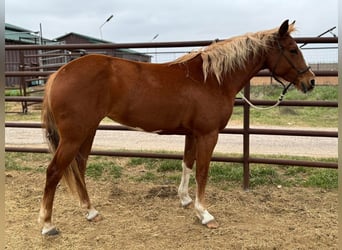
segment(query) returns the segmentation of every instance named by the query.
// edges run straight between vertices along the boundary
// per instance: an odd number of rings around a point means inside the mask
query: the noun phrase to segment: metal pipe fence
[[[250,151],[250,135],[257,135],[301,136],[338,138],[338,133],[333,131],[299,130],[273,129],[250,128],[250,106],[244,101],[236,98],[235,105],[243,107],[243,128],[228,128],[224,129],[219,133],[226,134],[241,134],[243,137],[243,151],[241,157],[212,156],[212,161],[242,163],[244,171],[243,178],[243,185],[244,189],[248,189],[250,180],[250,164],[268,164],[311,167],[329,168],[338,169],[337,162],[323,162],[285,159],[261,158],[251,156]],[[83,44],[61,45],[11,45],[5,46],[5,50],[28,50],[26,49],[39,50],[72,49],[87,49],[124,48],[155,48],[178,47],[189,47],[206,46],[214,41],[189,41],[190,42],[146,43],[107,44]],[[182,154],[119,151],[97,150],[92,150],[91,154],[95,155],[125,157],[139,157],[152,158],[175,159],[182,159]],[[284,106],[321,107],[337,108],[337,102],[329,101],[284,101],[279,105]],[[34,76],[49,76],[53,71],[12,71],[4,73],[6,77],[17,76],[21,77]],[[5,152],[17,152],[48,153],[48,148],[16,147],[5,147]],[[297,43],[337,43],[337,38],[296,38]],[[27,97],[5,97],[5,102],[41,102],[43,97],[25,96]],[[37,128],[42,128],[42,123],[12,122],[6,122],[4,127]],[[131,131],[132,129],[119,125],[99,125],[98,130]],[[337,71],[318,71],[314,73],[318,76],[337,76]],[[252,100],[255,105],[273,105],[276,101]],[[244,90],[244,95],[250,100],[250,85],[247,85]],[[258,76],[269,76],[269,72],[259,72]]]

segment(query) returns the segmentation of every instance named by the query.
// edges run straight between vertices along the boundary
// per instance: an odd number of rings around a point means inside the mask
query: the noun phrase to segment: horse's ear
[[[278,32],[279,33],[279,37],[282,37],[287,34],[289,27],[289,21],[288,19],[284,21],[281,25]]]
[[[289,26],[288,33],[291,33],[296,30],[295,26],[295,22],[297,21],[293,21]]]

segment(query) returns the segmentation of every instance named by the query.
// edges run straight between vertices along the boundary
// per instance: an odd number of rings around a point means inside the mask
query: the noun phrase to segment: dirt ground
[[[85,221],[85,212],[78,207],[78,201],[69,194],[64,186],[58,187],[54,208],[54,221],[62,234],[51,237],[41,236],[37,221],[45,174],[26,171],[6,171],[6,211],[6,249],[264,249],[337,249],[337,190],[328,191],[310,188],[281,188],[270,186],[259,187],[247,192],[238,187],[225,191],[208,185],[207,196],[208,209],[217,219],[220,225],[218,229],[210,230],[200,224],[192,209],[184,209],[180,207],[176,186],[163,186],[120,179],[114,182],[88,179],[88,189],[93,203],[103,216],[104,220],[94,223]],[[189,191],[194,196],[194,186]]]

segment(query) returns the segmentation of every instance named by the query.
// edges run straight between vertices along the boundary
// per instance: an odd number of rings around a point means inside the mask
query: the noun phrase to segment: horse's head
[[[289,34],[294,30],[294,22],[289,25],[288,20],[285,20],[279,28],[277,36],[272,45],[273,47],[268,55],[266,64],[276,78],[280,77],[284,79],[289,82],[293,83],[296,87],[298,89],[305,93],[313,89],[315,85],[314,74],[307,65],[300,50],[299,49],[295,41]]]

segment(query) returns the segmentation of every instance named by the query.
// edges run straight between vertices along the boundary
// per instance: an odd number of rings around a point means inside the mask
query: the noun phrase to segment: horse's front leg
[[[216,131],[205,135],[201,135],[197,137],[196,144],[197,151],[196,152],[196,176],[197,190],[195,204],[195,209],[197,217],[201,220],[201,223],[209,228],[217,228],[218,224],[213,216],[207,211],[205,204],[205,189],[208,177],[208,173],[211,157],[218,138],[218,133]]]
[[[196,152],[196,141],[194,136],[192,135],[186,135],[185,139],[185,143],[184,156],[182,164],[182,175],[180,184],[178,190],[178,194],[181,201],[181,205],[186,208],[190,206],[192,204],[192,200],[190,196],[189,197],[188,189],[190,177],[195,162]]]

